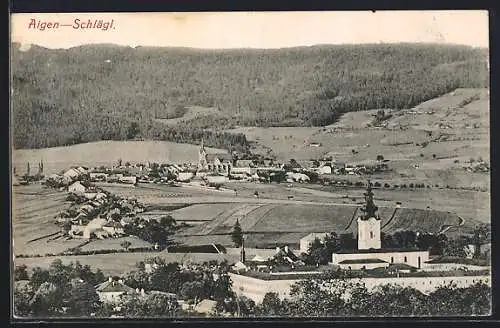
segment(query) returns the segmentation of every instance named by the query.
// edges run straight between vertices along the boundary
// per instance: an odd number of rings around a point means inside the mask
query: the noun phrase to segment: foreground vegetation
[[[292,126],[327,125],[336,121],[342,113],[375,108],[409,108],[424,101],[459,88],[479,88],[488,86],[487,51],[463,46],[422,45],[401,44],[393,45],[321,46],[272,50],[204,50],[87,45],[66,50],[51,50],[35,46],[23,53],[16,44],[12,50],[12,67],[14,131],[13,140],[15,148],[42,148],[100,140],[126,140],[140,137],[198,144],[203,135],[207,146],[245,150],[249,146],[244,134],[219,133],[205,128],[227,128],[238,125],[253,126]],[[174,126],[165,124],[158,120],[181,117],[186,113],[185,107],[195,105],[215,108],[217,112],[179,122]]]
[[[300,281],[293,286],[289,298],[282,301],[276,293],[267,293],[262,303],[257,304],[245,296],[237,296],[231,289],[232,283],[227,273],[227,264],[217,265],[213,263],[206,263],[182,269],[175,263],[167,264],[157,260],[158,268],[151,273],[146,272],[144,263],[138,263],[137,269],[125,275],[125,281],[130,287],[174,293],[181,299],[191,303],[207,298],[217,301],[216,315],[229,315],[246,317],[265,316],[287,316],[309,317],[348,316],[451,316],[488,315],[491,310],[491,287],[481,283],[465,288],[458,288],[452,285],[440,287],[428,294],[424,294],[415,289],[388,285],[369,290],[362,284],[336,273],[328,273],[320,278]],[[17,267],[15,271],[14,298],[14,314],[19,317],[108,317],[114,315],[133,318],[150,317],[164,317],[168,318],[194,316],[199,314],[181,309],[177,300],[171,298],[164,294],[149,293],[144,297],[133,295],[123,297],[119,304],[119,308],[101,302],[94,286],[106,280],[100,271],[92,271],[90,267],[77,264],[63,265],[60,260],[55,260],[48,270],[36,267],[29,275],[25,267]]]

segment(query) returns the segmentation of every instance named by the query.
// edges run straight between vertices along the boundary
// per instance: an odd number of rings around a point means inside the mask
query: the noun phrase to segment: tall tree
[[[233,227],[231,235],[231,238],[233,242],[236,247],[241,247],[243,243],[243,232],[238,219],[237,218],[236,222]]]

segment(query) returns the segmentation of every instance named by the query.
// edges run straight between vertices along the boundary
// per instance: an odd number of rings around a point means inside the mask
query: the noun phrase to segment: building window
[[[404,260],[405,264],[407,261],[407,257],[405,255]]]
[[[371,230],[370,232],[370,238],[373,239],[374,238],[374,234]]]
[[[394,263],[394,257],[391,257],[391,263]]]

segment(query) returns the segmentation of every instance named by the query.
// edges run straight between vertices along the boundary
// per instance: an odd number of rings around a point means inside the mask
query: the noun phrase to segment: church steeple
[[[378,211],[378,207],[374,204],[373,200],[372,183],[368,179],[368,184],[366,192],[364,193],[365,199],[365,207],[361,208],[361,209],[364,213],[364,214],[361,219],[367,220],[372,217],[378,219],[380,218],[376,214],[377,209]]]

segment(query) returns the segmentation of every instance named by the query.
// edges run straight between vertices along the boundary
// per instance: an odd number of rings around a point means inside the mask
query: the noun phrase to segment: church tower
[[[358,250],[375,249],[381,249],[381,223],[380,219],[376,213],[378,207],[374,204],[373,199],[372,185],[370,181],[368,181],[368,186],[366,191],[364,194],[366,203],[364,208],[361,209],[365,214],[358,218],[357,222],[358,226]]]
[[[198,169],[201,170],[206,169],[207,165],[206,152],[204,146],[204,141],[202,137],[199,153],[199,158]]]

